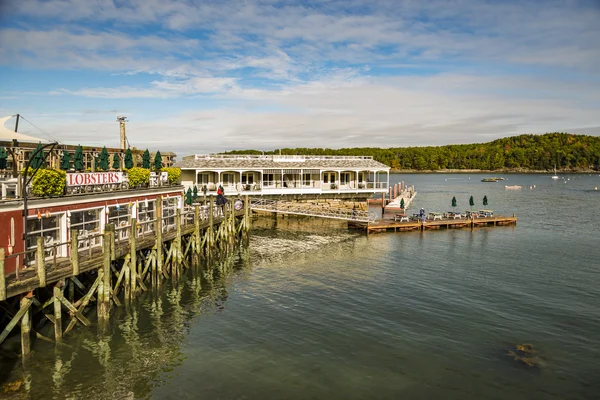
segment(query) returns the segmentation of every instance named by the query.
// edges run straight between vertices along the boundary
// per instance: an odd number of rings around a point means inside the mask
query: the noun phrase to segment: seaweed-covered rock
[[[516,361],[520,363],[529,367],[538,367],[538,368],[542,366],[542,362],[541,358],[537,355],[537,351],[535,350],[533,345],[528,343],[524,344],[517,344],[514,349],[508,350],[508,355],[512,357]]]

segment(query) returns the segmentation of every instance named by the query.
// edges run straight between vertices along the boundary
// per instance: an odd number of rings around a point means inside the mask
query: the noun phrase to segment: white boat
[[[556,172],[556,165],[554,168],[554,174],[551,178],[554,180],[560,179],[559,178],[559,177]]]
[[[515,185],[509,186],[511,185],[505,185],[505,189],[510,190],[518,190],[522,189],[522,186],[520,185]]]

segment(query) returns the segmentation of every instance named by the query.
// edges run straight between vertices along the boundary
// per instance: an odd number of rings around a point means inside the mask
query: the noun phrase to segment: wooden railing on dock
[[[445,218],[433,220],[426,220],[424,223],[422,220],[396,221],[392,219],[384,219],[369,223],[354,223],[348,225],[353,228],[363,229],[368,233],[392,231],[404,231],[423,230],[436,229],[471,228],[483,226],[490,226],[513,225],[517,224],[517,218],[514,214],[512,217],[506,216],[481,217],[477,218]]]

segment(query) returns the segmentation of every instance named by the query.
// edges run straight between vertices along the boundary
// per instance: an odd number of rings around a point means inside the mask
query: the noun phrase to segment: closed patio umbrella
[[[453,196],[451,205],[452,205],[453,208],[457,206],[457,201],[455,196]]]
[[[7,157],[8,155],[5,148],[4,147],[0,147],[0,169],[2,170],[6,169],[7,165]]]
[[[162,169],[162,157],[159,150],[157,152],[154,159],[154,166],[157,171]]]
[[[190,205],[191,205],[193,201],[192,196],[192,192],[190,188],[189,187],[185,195],[185,204]]]
[[[118,153],[114,153],[113,158],[112,168],[116,170],[119,170],[120,168],[120,158]]]
[[[126,169],[130,169],[134,167],[133,158],[132,153],[130,149],[127,149],[126,152],[124,161],[125,167]]]
[[[62,156],[60,165],[60,169],[66,171],[68,171],[71,167],[71,157],[70,153],[66,150],[64,150]]]
[[[142,161],[142,167],[146,169],[150,169],[150,154],[147,148],[146,150],[143,154]]]
[[[488,205],[488,201],[487,196],[486,194],[483,199],[483,205],[486,206]]]
[[[103,148],[99,156],[99,166],[101,170],[107,171],[109,168],[109,156],[106,147],[103,147]]]
[[[84,169],[83,152],[82,147],[79,145],[76,149],[74,156],[74,169],[78,171],[82,171]]]
[[[30,167],[33,169],[37,169],[43,167],[45,164],[45,159],[44,152],[42,149],[42,144],[40,143],[39,142],[36,148],[31,154],[30,163]]]
[[[474,200],[473,196],[470,196],[469,203],[469,204],[472,208],[474,205]]]

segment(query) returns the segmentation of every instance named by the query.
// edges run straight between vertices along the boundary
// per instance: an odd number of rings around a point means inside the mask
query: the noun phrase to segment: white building
[[[353,193],[370,194],[387,192],[389,185],[389,167],[366,156],[326,156],[292,155],[193,155],[185,157],[174,166],[182,169],[181,178],[182,184],[187,188],[196,185],[201,193],[204,187],[210,195],[215,193],[220,184],[227,194],[269,195],[298,194],[316,194]]]

